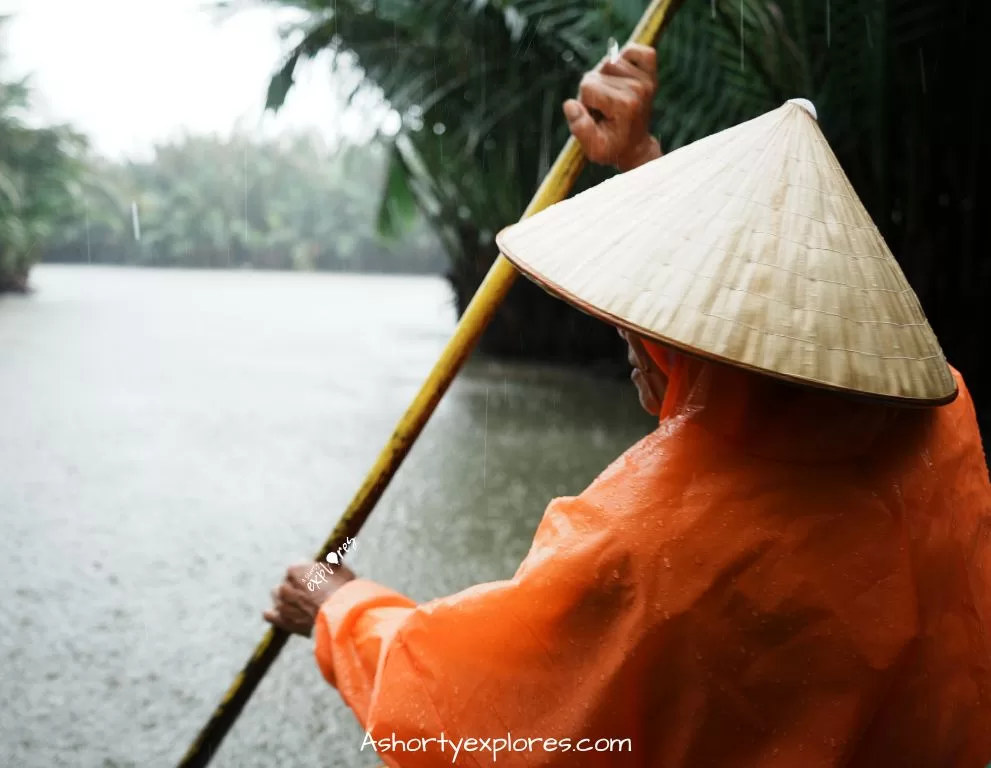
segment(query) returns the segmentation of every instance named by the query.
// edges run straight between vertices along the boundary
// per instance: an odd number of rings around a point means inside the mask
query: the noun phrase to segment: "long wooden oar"
[[[501,254],[495,261],[461,318],[452,337],[415,398],[399,422],[387,444],[331,534],[314,558],[321,561],[332,551],[337,551],[349,537],[355,537],[388,485],[439,402],[472,350],[513,283],[518,273]],[[193,768],[207,765],[259,683],[287,641],[289,634],[281,630],[270,628],[180,762],[180,768]],[[578,143],[570,137],[522,216],[526,218],[567,197],[583,166],[584,159]],[[654,45],[665,23],[681,0],[652,0],[630,38],[631,42]]]

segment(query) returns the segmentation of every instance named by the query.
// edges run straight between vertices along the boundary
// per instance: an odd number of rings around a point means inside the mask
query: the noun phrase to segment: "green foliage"
[[[85,145],[81,136],[62,126],[38,128],[30,125],[24,117],[29,102],[30,90],[26,81],[0,81],[0,290],[21,290],[26,287],[28,271],[38,256],[40,243],[51,234],[58,219],[72,204],[74,192],[82,176],[82,167],[79,160]],[[0,28],[5,19],[0,16]]]
[[[432,222],[455,259],[470,257],[472,249],[464,240],[466,228],[488,242],[492,233],[518,217],[567,134],[559,104],[574,93],[581,74],[602,58],[609,37],[626,38],[646,3],[624,0],[270,0],[312,12],[300,39],[269,86],[269,104],[279,106],[290,88],[297,63],[328,51],[335,57],[355,55],[367,78],[404,117],[404,127],[396,144],[380,222],[387,231],[397,230],[391,213],[405,210],[403,200],[412,197]],[[851,167],[862,195],[879,215],[891,183],[884,173],[887,75],[896,46],[927,44],[944,20],[939,2],[781,0],[690,0],[684,3],[660,44],[661,86],[657,103],[658,129],[667,150],[757,115],[796,95],[812,99],[820,110],[823,127],[843,160]],[[585,184],[600,180],[603,172],[592,170]]]
[[[395,145],[380,221],[385,231],[399,231],[394,214],[407,211],[410,199],[426,214],[454,259],[466,258],[463,240],[469,230],[488,244],[499,227],[516,218],[564,139],[559,103],[569,94],[596,49],[603,49],[608,35],[630,20],[613,11],[595,13],[595,25],[573,12],[572,3],[554,2],[527,3],[379,1],[343,0],[337,3],[305,0],[298,4],[313,11],[313,18],[269,89],[270,104],[278,106],[290,85],[296,62],[328,49],[338,56],[356,54],[368,81],[378,87],[404,119],[404,130]],[[539,31],[524,15],[527,5],[544,10]]]
[[[81,204],[60,222],[56,235],[47,242],[46,259],[65,261],[101,261],[162,266],[219,267],[435,272],[443,269],[444,257],[421,220],[404,244],[383,242],[374,229],[380,178],[385,176],[385,150],[375,144],[333,153],[312,136],[300,136],[281,142],[255,142],[239,135],[227,140],[214,137],[192,136],[157,147],[150,161],[113,163],[95,157],[91,161],[92,174],[100,183],[81,196]],[[141,238],[135,239],[132,224],[132,203],[138,206]]]

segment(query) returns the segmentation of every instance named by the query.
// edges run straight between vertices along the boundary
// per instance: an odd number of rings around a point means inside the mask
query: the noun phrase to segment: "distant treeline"
[[[426,226],[419,222],[399,240],[386,240],[376,232],[376,214],[381,198],[387,159],[381,147],[372,144],[331,153],[315,136],[298,136],[289,140],[258,142],[239,135],[229,139],[193,135],[156,147],[150,160],[112,162],[99,157],[88,161],[76,203],[56,224],[39,251],[43,261],[128,264],[158,266],[437,273],[446,269],[446,256]]]

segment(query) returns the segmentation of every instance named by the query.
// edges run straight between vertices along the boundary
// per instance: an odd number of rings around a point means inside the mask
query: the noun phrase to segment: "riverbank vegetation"
[[[27,80],[4,78],[4,51],[0,46],[0,291],[25,289],[30,267],[38,258],[45,242],[56,232],[60,216],[72,203],[82,176],[81,158],[85,148],[84,138],[66,126],[37,126],[29,121],[30,89]],[[0,36],[7,21],[0,15]]]
[[[379,202],[386,179],[387,149],[379,141],[352,147],[331,147],[313,134],[265,140],[246,137],[185,136],[155,147],[147,159],[108,159],[91,152],[84,137],[67,126],[39,126],[31,118],[29,80],[5,78],[0,47],[0,291],[25,291],[31,265],[39,260],[74,263],[98,263],[195,268],[218,267],[443,274],[449,262],[435,235],[411,204],[405,211],[392,203],[387,209],[405,223],[402,239],[382,237],[378,231]]]
[[[517,219],[568,134],[559,106],[606,51],[608,37],[626,38],[646,3],[637,0],[266,0],[303,11],[305,18],[290,36],[288,59],[269,84],[268,104],[278,108],[292,87],[298,63],[310,59],[349,72],[356,103],[370,94],[401,114],[401,127],[346,153],[331,153],[308,137],[265,143],[191,136],[157,148],[150,160],[113,162],[94,157],[70,130],[28,126],[20,115],[28,92],[22,82],[0,86],[0,287],[23,287],[28,264],[35,258],[181,266],[448,272],[459,311],[465,307],[497,253],[493,238],[499,228]],[[825,3],[815,0],[684,0],[660,42],[660,78],[655,129],[668,150],[776,107],[789,97],[803,96],[815,102],[824,132],[924,305],[950,361],[965,374],[977,399],[986,431],[991,417],[991,379],[984,353],[991,320],[991,263],[977,225],[988,198],[977,172],[989,97],[978,35],[986,26],[988,7],[960,0],[865,0]],[[482,349],[494,355],[573,363],[623,359],[612,329],[550,299],[528,282],[519,280],[482,340]],[[606,178],[607,169],[586,168],[578,189]]]
[[[423,221],[414,221],[402,241],[384,239],[376,232],[376,208],[385,169],[385,152],[378,143],[333,152],[314,136],[300,135],[287,139],[262,142],[237,135],[231,138],[190,136],[157,147],[148,161],[113,161],[91,156],[87,168],[95,181],[66,216],[42,249],[45,261],[144,265],[149,266],[439,273],[447,266],[445,256]]]

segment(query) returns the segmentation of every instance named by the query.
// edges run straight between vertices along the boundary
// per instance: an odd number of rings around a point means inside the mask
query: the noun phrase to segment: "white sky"
[[[88,134],[96,150],[117,156],[145,154],[154,142],[186,132],[229,133],[237,124],[250,131],[281,132],[313,127],[329,137],[359,134],[366,119],[342,109],[326,67],[311,64],[302,70],[281,114],[262,118],[267,79],[279,66],[285,47],[277,34],[281,24],[294,18],[286,9],[252,8],[224,18],[199,0],[0,0],[0,15],[13,15],[1,43],[7,52],[6,74],[30,74],[35,95],[33,112],[42,119],[71,123]]]

